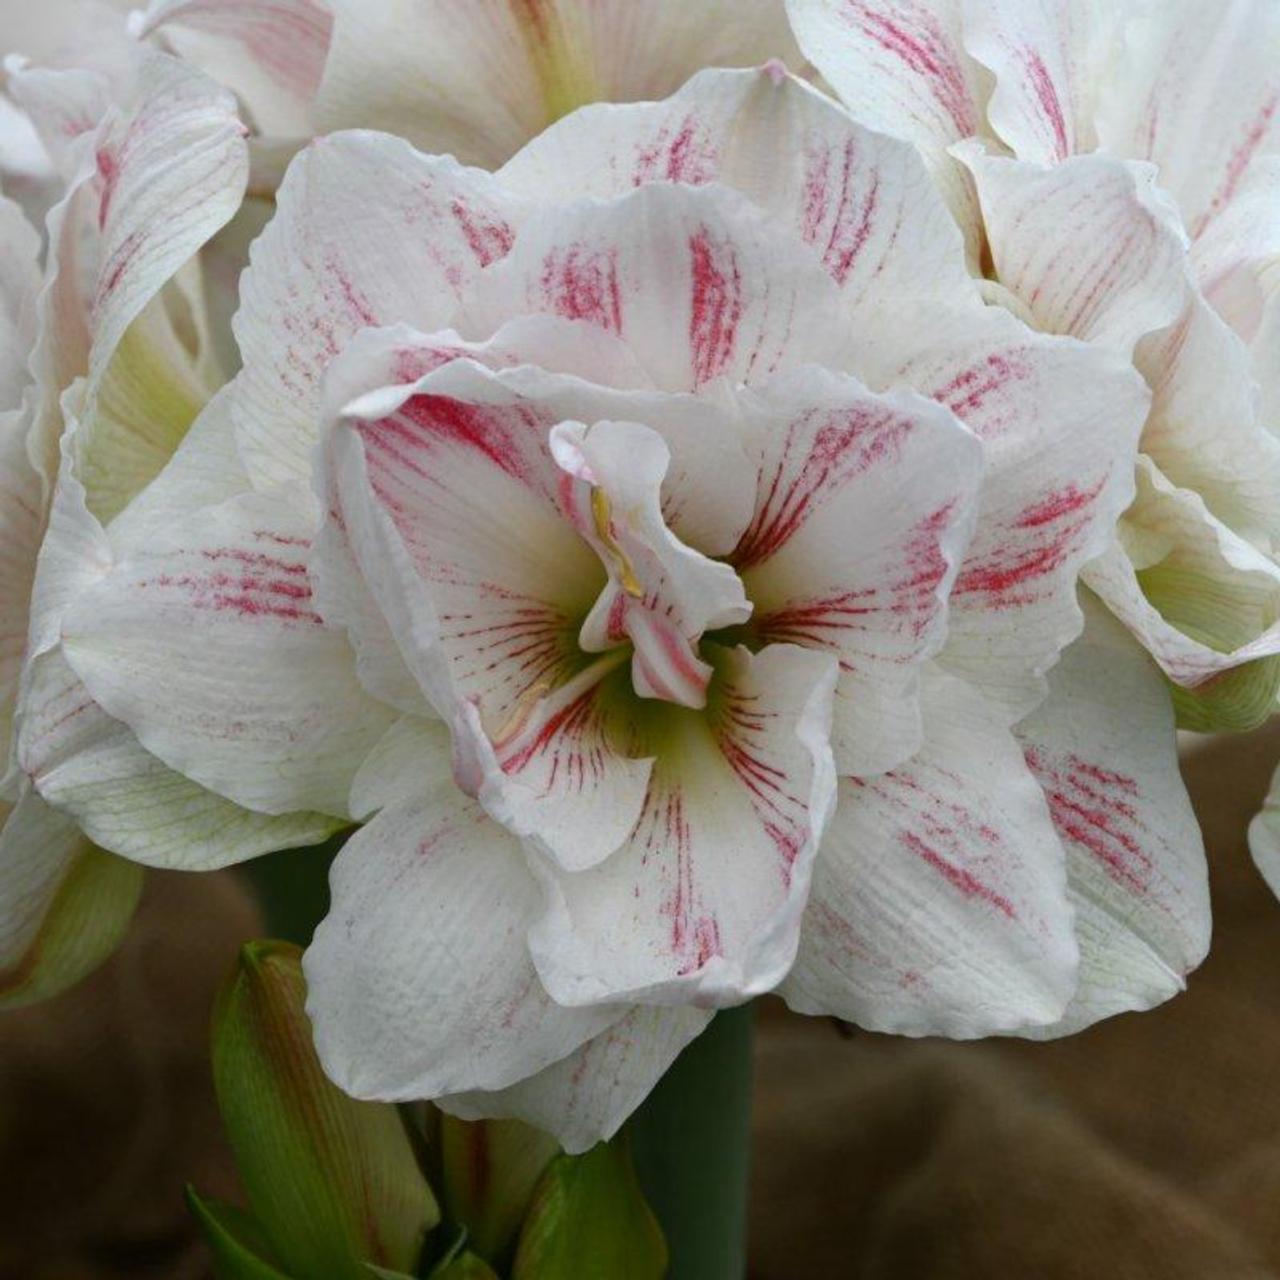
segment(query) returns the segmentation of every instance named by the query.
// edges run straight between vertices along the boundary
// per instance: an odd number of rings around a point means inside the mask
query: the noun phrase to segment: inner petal
[[[698,646],[705,631],[743,624],[752,612],[742,582],[731,566],[711,559],[680,541],[670,530],[662,513],[661,487],[672,458],[667,444],[655,430],[633,422],[602,421],[590,426],[577,422],[561,422],[551,432],[551,452],[562,471],[561,502],[577,530],[598,553],[609,579],[581,628],[579,644],[586,652],[603,652],[628,643],[632,645],[632,682],[638,695],[703,708],[712,669],[699,655]]]

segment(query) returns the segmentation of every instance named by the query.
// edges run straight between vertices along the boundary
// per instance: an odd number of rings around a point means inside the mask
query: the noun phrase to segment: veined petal
[[[368,698],[355,681],[353,657],[344,636],[323,626],[312,605],[306,562],[315,519],[305,495],[281,489],[270,495],[247,494],[188,516],[180,530],[168,529],[114,564],[101,580],[79,594],[61,621],[66,659],[108,714],[126,723],[149,751],[190,779],[247,807],[276,814],[308,809],[345,817],[348,788],[356,765],[393,719],[390,710]]]
[[[780,989],[789,1004],[802,1013],[836,1015],[877,1031],[967,1038],[1057,1022],[1074,989],[1078,956],[1067,895],[1064,856],[1042,793],[1023,761],[1018,745],[985,698],[962,682],[936,672],[925,685],[925,746],[914,759],[877,780],[842,779],[836,815],[820,850],[796,963]]]
[[[294,159],[277,196],[277,213],[252,248],[234,326],[244,363],[233,407],[240,449],[256,485],[308,479],[322,402],[320,384],[325,368],[359,329],[402,322],[429,332],[450,324],[459,294],[483,267],[508,252],[518,210],[487,173],[462,168],[449,157],[424,157],[401,139],[379,134],[347,133],[319,139]]]
[[[979,243],[980,221],[966,176],[945,153],[951,143],[982,133],[985,94],[981,70],[964,48],[961,37],[961,0],[787,0],[787,8],[801,51],[821,73],[856,120],[870,128],[914,143],[930,166],[974,254]]]
[[[279,137],[299,137],[311,134],[311,107],[323,73],[334,19],[322,0],[176,0],[151,0],[138,28],[139,37],[158,35],[181,56],[238,94],[259,133]]]
[[[477,278],[461,310],[457,327],[468,336],[486,336],[515,315],[546,314],[587,321],[624,339],[660,388],[670,391],[694,390],[720,377],[733,381],[761,379],[781,364],[801,361],[834,362],[847,343],[848,322],[835,285],[810,253],[778,230],[742,196],[721,187],[695,188],[674,184],[652,184],[605,203],[583,201],[530,214],[509,255]]]
[[[94,848],[69,819],[50,808],[29,789],[12,810],[5,813],[0,831],[0,1008],[12,1007],[51,997],[80,980],[105,960],[120,939],[131,918],[142,886],[142,868]]]
[[[1039,329],[1111,346],[1129,356],[1139,339],[1174,322],[1182,308],[1186,291],[1185,262],[1186,242],[1177,211],[1157,186],[1154,168],[1098,155],[1076,156],[1048,168],[986,153],[973,144],[961,144],[954,151],[974,175],[996,277],[1027,309]]]
[[[583,1153],[599,1142],[612,1138],[666,1072],[682,1050],[704,1030],[713,1013],[690,1006],[663,1008],[635,1006],[613,1025],[591,1038],[569,1055],[532,1076],[502,1090],[447,1095],[434,1100],[441,1110],[463,1119],[516,1118],[552,1134],[569,1155]]]
[[[540,133],[498,172],[503,184],[535,204],[560,203],[571,197],[613,198],[649,182],[718,183],[740,190],[778,222],[792,227],[821,258],[829,275],[852,297],[882,293],[899,297],[960,293],[971,286],[965,267],[962,238],[913,146],[859,125],[834,102],[799,79],[771,67],[747,70],[705,69],[663,102],[628,104],[603,103],[581,108]]]
[[[248,810],[182,776],[142,747],[131,730],[99,707],[58,649],[34,660],[24,687],[20,764],[41,798],[68,816],[97,845],[143,865],[184,870],[214,870],[277,850],[318,844],[346,824],[342,820],[316,813],[290,813],[274,816]]]
[[[1133,496],[1133,461],[1151,393],[1121,354],[1071,339],[1035,333],[998,306],[975,313],[952,314],[908,308],[856,352],[859,371],[872,387],[906,385],[943,403],[983,441],[985,462],[982,503],[972,541],[950,596],[947,645],[938,659],[948,670],[978,686],[1008,710],[1011,725],[1044,697],[1043,674],[1082,627],[1075,584],[1081,567],[1107,547],[1116,520]]]
[[[1084,578],[1180,688],[1174,691],[1181,724],[1188,729],[1253,728],[1271,713],[1280,675],[1280,572],[1275,563],[1214,518],[1198,495],[1171,483],[1148,458],[1139,457],[1137,498],[1120,523],[1117,542],[1084,570]]]
[[[916,685],[919,664],[940,650],[945,637],[946,601],[973,528],[982,473],[982,446],[946,408],[909,392],[872,393],[854,379],[810,368],[783,375],[742,397],[759,476],[755,515],[731,559],[742,575],[755,610],[749,628],[763,642],[788,642],[833,653],[840,660],[831,739],[839,772],[862,775],[885,771],[915,753],[921,740]]]
[[[536,915],[541,895],[516,842],[448,781],[380,813],[344,846],[331,871],[332,906],[304,957],[317,1048],[327,1074],[354,1097],[413,1099],[473,1089],[500,1089],[536,1073],[615,1021],[621,1011],[613,1008],[567,1009],[549,999],[530,963],[524,935]]]
[[[570,1006],[636,998],[650,1004],[731,1004],[774,987],[792,963],[815,850],[831,811],[836,783],[828,739],[836,663],[832,657],[789,645],[772,645],[753,657],[746,649],[706,649],[717,670],[705,713],[654,702],[649,738],[657,757],[642,812],[627,844],[597,867],[575,873],[563,872],[535,858],[530,864],[546,884],[549,905],[529,933],[534,964],[553,999]]]
[[[593,661],[577,647],[577,633],[606,578],[601,563],[559,508],[560,473],[547,446],[550,421],[538,404],[524,401],[471,361],[456,361],[410,384],[370,393],[349,405],[326,446],[325,465],[331,517],[320,547],[322,580],[356,576],[378,609],[401,659],[429,700],[454,729],[458,779],[494,816],[568,866],[589,865],[617,849],[632,828],[645,794],[650,763],[626,755],[596,688],[618,661],[610,654]],[[362,621],[352,627],[366,651],[384,641]]]
[[[1050,165],[1095,148],[1094,118],[1098,94],[1113,61],[1123,7],[1110,0],[961,0],[965,49],[994,75],[995,84],[985,113],[991,127],[1020,160]]]
[[[657,98],[676,89],[692,74],[707,65],[745,66],[775,57],[799,61],[781,6],[774,0],[649,0],[640,7],[630,0],[330,0],[337,15],[333,47],[316,111],[321,129],[368,125],[405,136],[427,151],[454,153],[467,163],[495,167],[556,118],[587,102]]]
[[[1167,685],[1148,656],[1096,600],[1085,599],[1086,629],[1049,675],[1050,697],[1016,731],[1030,769],[1045,792],[1054,825],[1066,851],[1068,887],[1081,954],[1079,984],[1060,1022],[1028,1033],[1038,1037],[1070,1034],[1118,1012],[1151,1008],[1183,990],[1185,975],[1202,961],[1209,946],[1210,912],[1203,840],[1178,770],[1173,708]]]
[[[658,433],[638,423],[603,421],[591,425],[563,422],[552,429],[549,447],[569,482],[562,490],[562,503],[580,534],[594,547],[608,571],[609,581],[584,622],[578,642],[586,652],[602,652],[631,640],[633,684],[640,696],[661,698],[697,708],[704,706],[712,668],[698,657],[697,642],[707,630],[743,624],[751,612],[741,581],[730,565],[710,559],[674,537],[663,516],[661,490],[672,454]],[[702,491],[712,498],[716,490],[708,485]]]
[[[1275,149],[1280,135],[1280,12],[1266,0],[1227,0],[1212,6],[1193,0],[1172,0],[1145,8],[1128,24],[1126,44],[1108,79],[1098,118],[1098,141],[1110,153],[1155,161],[1162,186],[1174,195],[1193,239],[1230,204],[1253,157]]]

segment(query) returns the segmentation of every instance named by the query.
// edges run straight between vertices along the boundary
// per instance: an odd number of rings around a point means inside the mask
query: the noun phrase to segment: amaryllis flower
[[[1137,494],[1106,553],[1085,578],[1170,676],[1181,724],[1196,729],[1251,728],[1272,712],[1280,676],[1280,405],[1277,401],[1273,269],[1280,224],[1277,103],[1280,86],[1280,12],[1266,0],[1205,4],[1182,0],[1152,5],[966,0],[787,0],[799,43],[857,118],[918,145],[964,229],[974,265],[983,263],[991,292],[1033,325],[1130,352],[1154,392],[1137,471]]]
[[[94,699],[172,770],[259,815],[313,811],[365,822],[334,864],[332,909],[307,956],[312,1015],[326,1069],[352,1093],[436,1099],[463,1115],[524,1115],[579,1149],[615,1128],[715,1008],[778,987],[796,1007],[908,1032],[1060,1031],[1165,997],[1202,952],[1207,916],[1198,840],[1175,770],[1171,710],[1157,672],[1099,616],[1081,633],[1076,580],[1132,497],[1133,452],[1150,394],[1124,358],[1102,347],[1036,332],[979,297],[958,232],[912,148],[872,133],[778,67],[704,73],[664,103],[585,107],[543,133],[493,176],[367,131],[322,138],[293,161],[243,283],[236,329],[245,368],[203,414],[167,469],[117,521],[114,560],[94,566],[61,619],[61,653]]]

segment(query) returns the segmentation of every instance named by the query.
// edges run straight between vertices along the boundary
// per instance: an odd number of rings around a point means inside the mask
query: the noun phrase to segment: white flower
[[[702,74],[664,103],[587,107],[549,128],[493,176],[359,131],[318,140],[293,162],[243,283],[236,329],[245,368],[202,416],[166,471],[109,528],[112,551],[61,618],[61,654],[95,699],[169,769],[259,815],[311,811],[366,821],[335,864],[333,909],[308,956],[313,1018],[328,1071],[353,1093],[436,1098],[463,1114],[521,1114],[581,1148],[616,1127],[715,1007],[779,986],[793,1005],[909,1033],[1059,1032],[1167,997],[1204,952],[1208,915],[1198,837],[1176,774],[1170,703],[1157,672],[1098,614],[1081,640],[1075,581],[1132,497],[1133,452],[1150,394],[1120,354],[1028,329],[1003,309],[983,306],[952,220],[911,148],[869,132],[778,68]]]

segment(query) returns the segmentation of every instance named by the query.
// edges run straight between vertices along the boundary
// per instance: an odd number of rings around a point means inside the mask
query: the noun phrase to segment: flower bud
[[[272,940],[246,944],[214,1007],[213,1072],[224,1126],[256,1220],[282,1271],[299,1278],[323,1276],[328,1280],[367,1280],[366,1262],[408,1273],[414,1273],[425,1237],[440,1215],[395,1106],[351,1100],[324,1076],[312,1044],[311,1026],[304,1012],[305,986],[297,946]]]
[[[538,1188],[519,1241],[511,1280],[574,1280],[586,1276],[608,1276],[612,1280],[661,1280],[667,1269],[667,1247],[656,1218],[645,1201],[624,1143],[617,1140],[596,1146],[581,1156],[560,1156],[549,1166]]]

